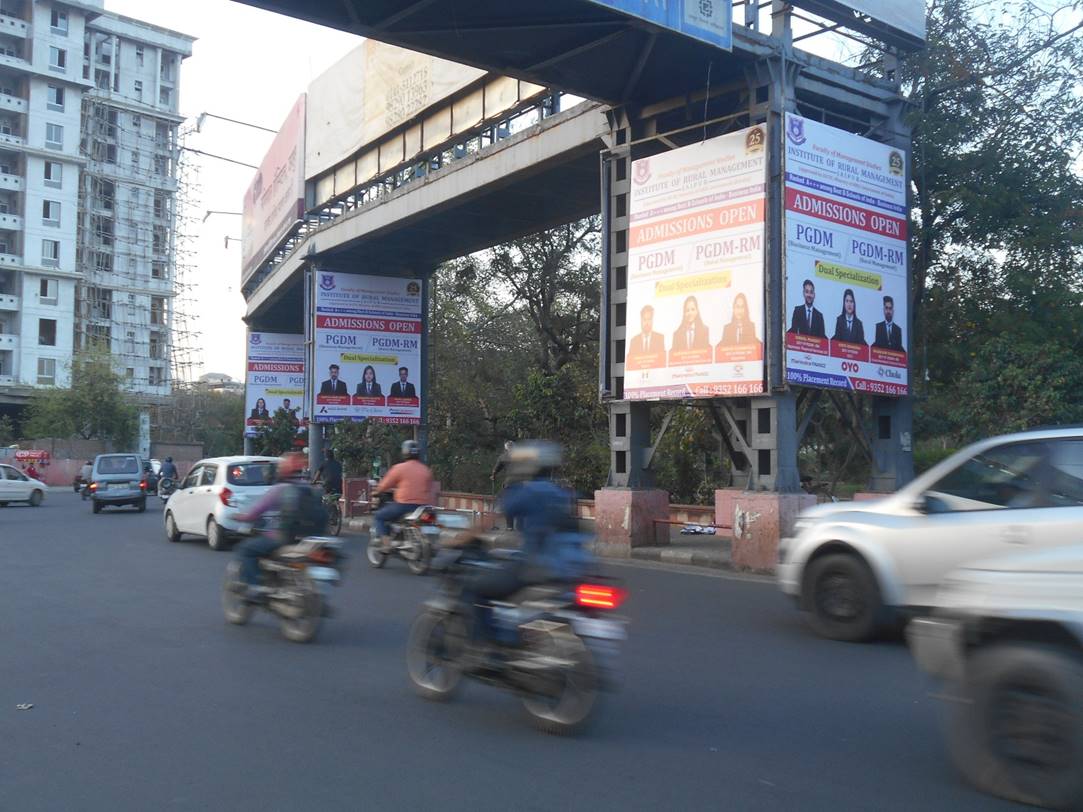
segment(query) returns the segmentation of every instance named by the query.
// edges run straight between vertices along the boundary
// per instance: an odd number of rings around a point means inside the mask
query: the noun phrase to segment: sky
[[[277,130],[297,98],[315,78],[361,41],[358,37],[278,15],[226,0],[106,0],[107,10],[197,37],[192,56],[182,62],[180,81],[180,112],[188,118],[187,127],[204,111]],[[187,153],[196,187],[190,191],[195,217],[188,217],[192,247],[185,280],[194,286],[187,304],[196,331],[194,379],[205,372],[225,373],[237,380],[244,380],[245,350],[244,300],[240,292],[240,243],[231,239],[226,248],[225,237],[241,238],[241,217],[216,214],[201,222],[207,210],[239,212],[254,169]],[[208,117],[200,130],[186,138],[187,146],[258,166],[274,135]]]

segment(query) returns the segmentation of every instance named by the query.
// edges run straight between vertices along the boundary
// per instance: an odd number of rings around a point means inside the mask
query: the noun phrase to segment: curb
[[[631,550],[631,558],[636,560],[649,561],[700,567],[730,571],[736,571],[729,560],[717,553],[677,549],[668,549],[664,547],[638,547]]]

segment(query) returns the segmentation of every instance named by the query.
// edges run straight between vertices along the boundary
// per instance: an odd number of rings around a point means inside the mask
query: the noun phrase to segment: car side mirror
[[[923,493],[916,498],[913,503],[912,506],[915,511],[921,514],[926,515],[932,512],[931,500],[928,495]]]

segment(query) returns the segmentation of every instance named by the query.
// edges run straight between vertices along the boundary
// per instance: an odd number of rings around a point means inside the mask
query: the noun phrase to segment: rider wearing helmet
[[[161,466],[160,471],[160,477],[176,480],[178,472],[171,456],[167,456]]]
[[[237,522],[254,523],[268,511],[277,514],[280,520],[276,526],[259,535],[248,538],[237,547],[237,555],[241,562],[241,578],[247,584],[249,599],[257,599],[261,596],[259,559],[269,556],[278,548],[296,541],[293,531],[286,520],[287,508],[297,489],[308,487],[301,477],[305,464],[304,455],[295,452],[286,454],[279,461],[276,472],[278,483],[273,487],[246,512],[236,516]]]
[[[420,446],[415,440],[408,440],[402,443],[401,452],[403,461],[393,466],[377,485],[375,494],[394,491],[393,500],[376,511],[374,515],[374,531],[381,539],[385,550],[390,548],[388,523],[406,516],[418,508],[433,502],[435,498],[434,481],[431,470],[420,459]]]

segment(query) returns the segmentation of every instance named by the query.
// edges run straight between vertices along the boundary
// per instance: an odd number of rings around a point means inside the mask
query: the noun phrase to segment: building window
[[[149,357],[153,360],[162,360],[162,335],[157,332],[151,332],[149,342]]]
[[[132,169],[138,170],[140,167],[140,154],[138,150],[132,150],[131,155],[131,165]]]
[[[58,188],[62,188],[62,178],[63,166],[61,163],[52,161],[44,161],[44,184],[49,187]]]
[[[109,90],[109,81],[110,75],[108,70],[99,68],[95,68],[94,75],[95,77],[94,82],[96,87],[101,90]]]
[[[163,106],[171,106],[172,102],[172,88],[162,87],[160,90],[159,104]]]
[[[165,325],[166,301],[164,297],[151,297],[151,308],[150,312],[151,320],[151,324],[158,325]]]
[[[161,386],[165,384],[165,372],[164,368],[151,366],[149,369],[149,384],[152,386]]]
[[[101,320],[112,321],[112,290],[95,287],[90,287],[87,291],[87,297],[89,301],[89,317],[96,320]]]
[[[48,87],[47,108],[52,111],[64,112],[64,88],[50,84]]]
[[[165,279],[165,263],[160,261],[153,261],[151,268],[151,276],[155,279]]]
[[[85,346],[92,346],[107,351],[111,351],[111,328],[107,325],[89,325],[88,332],[85,341]]]
[[[60,202],[55,201],[43,200],[42,214],[43,224],[52,227],[60,227],[61,207]]]
[[[58,48],[54,46],[50,46],[49,70],[62,73],[66,72],[66,51]]]
[[[137,129],[141,129],[141,116],[137,115],[132,115],[132,124],[133,128]]]
[[[136,334],[134,330],[126,331],[125,350],[128,354],[135,354],[135,342]]]
[[[69,31],[68,18],[68,12],[54,9],[51,13],[51,31],[55,34],[67,35]]]
[[[57,321],[54,319],[39,319],[39,345],[44,346],[56,346],[56,331]]]
[[[58,305],[58,280],[44,278],[39,281],[39,303],[43,305]]]
[[[45,147],[59,150],[63,149],[64,131],[63,127],[60,125],[49,123],[46,126],[46,130]]]
[[[112,246],[114,243],[115,229],[115,222],[112,217],[97,215],[91,215],[91,227],[98,240],[98,243],[103,246]]]
[[[135,80],[134,83],[134,90],[135,96],[138,100],[142,101],[143,84],[141,80]]]
[[[168,172],[168,168],[169,162],[167,156],[157,155],[154,158],[154,165],[153,170],[155,175],[166,175]]]
[[[135,371],[134,368],[126,368],[125,373],[125,377],[128,382],[134,381],[134,375]]]
[[[42,239],[42,265],[48,267],[59,267],[59,259],[60,241],[48,239]],[[43,287],[47,281],[55,281],[53,280],[42,280]],[[57,302],[51,302],[52,305]]]
[[[113,211],[115,198],[115,182],[108,180],[99,178],[95,178],[92,183],[93,192],[97,207],[109,211]]]
[[[135,49],[137,64],[138,66],[142,67],[144,64],[145,51],[144,46],[136,46],[136,51]]]
[[[56,360],[48,358],[39,358],[37,368],[37,385],[55,385]]]

